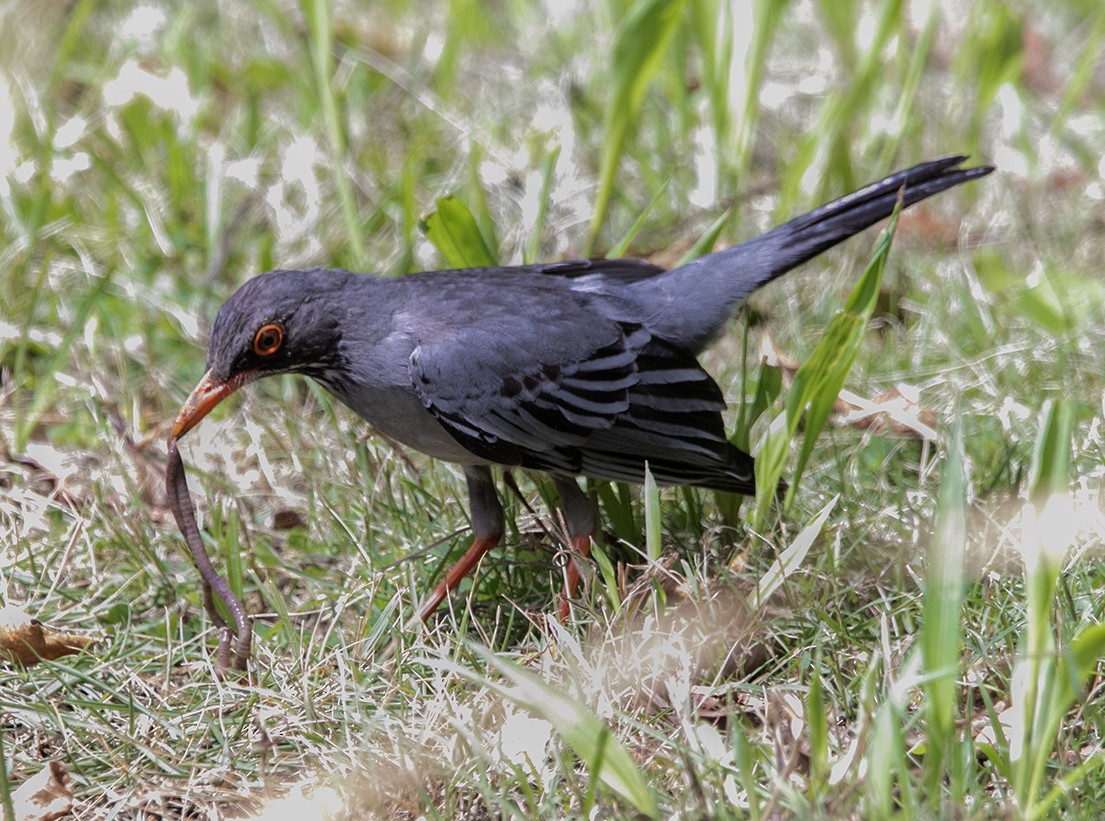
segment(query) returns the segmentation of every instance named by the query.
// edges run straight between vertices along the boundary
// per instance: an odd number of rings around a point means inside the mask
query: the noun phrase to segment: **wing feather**
[[[754,493],[753,460],[728,442],[721,414],[725,407],[722,392],[689,352],[651,336],[638,324],[605,320],[606,327],[588,327],[598,341],[574,358],[556,362],[526,355],[518,348],[481,350],[471,345],[471,328],[463,347],[447,334],[417,347],[410,358],[411,382],[424,404],[455,439],[475,455],[491,461],[562,474],[582,474],[615,481],[642,482],[646,464],[660,484],[690,484],[745,493]],[[566,346],[546,345],[544,351],[558,351]],[[504,345],[501,335],[488,339]]]

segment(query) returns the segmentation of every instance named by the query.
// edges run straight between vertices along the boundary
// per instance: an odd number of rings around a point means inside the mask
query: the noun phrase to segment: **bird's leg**
[[[474,537],[467,551],[450,569],[419,610],[419,619],[426,621],[457,586],[479,563],[485,554],[499,543],[503,530],[503,513],[495,488],[490,468],[484,466],[465,466],[464,471],[467,479],[470,513]]]
[[[569,537],[571,550],[565,570],[565,585],[558,604],[558,616],[561,622],[566,622],[570,609],[570,600],[575,597],[580,581],[580,567],[576,556],[588,557],[590,551],[592,538],[595,532],[595,512],[590,500],[581,490],[573,478],[564,476],[554,476],[553,480],[560,497],[561,507]]]

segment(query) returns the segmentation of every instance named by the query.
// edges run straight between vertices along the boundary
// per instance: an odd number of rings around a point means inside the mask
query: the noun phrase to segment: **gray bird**
[[[501,537],[504,520],[490,468],[496,465],[546,472],[556,485],[573,551],[586,556],[596,527],[592,506],[573,478],[580,475],[622,482],[642,483],[646,464],[659,484],[696,486],[746,494],[755,493],[754,459],[728,442],[722,419],[724,395],[696,358],[749,293],[890,214],[901,191],[904,207],[992,171],[992,167],[960,168],[966,157],[953,156],[924,163],[868,186],[750,240],[669,271],[639,259],[579,260],[536,265],[437,271],[390,279],[329,269],[271,271],[246,282],[218,311],[207,348],[207,373],[181,408],[170,442],[196,425],[216,404],[242,386],[264,376],[291,372],[310,376],[383,434],[416,450],[461,465],[466,477],[474,539],[469,549],[420,608],[427,618]],[[578,583],[578,566],[569,560],[561,616]]]

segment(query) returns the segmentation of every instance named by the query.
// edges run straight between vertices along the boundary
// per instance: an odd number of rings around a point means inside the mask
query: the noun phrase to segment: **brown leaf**
[[[92,638],[64,633],[48,628],[18,607],[9,605],[0,609],[0,658],[27,664],[33,664],[43,660],[54,660],[63,656],[76,654],[95,642]]]
[[[1022,52],[1023,56],[1021,78],[1028,87],[1039,94],[1048,95],[1056,95],[1063,87],[1063,83],[1056,71],[1051,46],[1039,28],[1026,21],[1022,28]]]
[[[797,360],[791,358],[775,346],[774,342],[770,335],[766,332],[761,335],[760,351],[761,361],[770,367],[780,369],[785,383],[789,386],[800,364]]]
[[[848,391],[842,391],[834,411],[837,424],[870,429],[880,432],[934,441],[939,438],[936,431],[937,419],[935,411],[920,405],[917,389],[907,385],[900,384],[868,401]]]
[[[936,412],[931,409],[921,406],[919,402],[919,391],[913,386],[900,384],[870,400],[861,397],[847,390],[842,390],[836,399],[831,414],[832,422],[837,425],[869,429],[879,432],[934,441],[938,440]],[[760,348],[762,361],[767,365],[782,370],[783,385],[790,386],[800,363],[779,350],[766,332],[762,337]]]
[[[289,530],[298,527],[305,527],[305,522],[301,514],[295,509],[286,508],[275,512],[273,522],[273,529],[282,531]]]
[[[50,761],[48,766],[19,786],[11,796],[16,821],[58,821],[70,814],[72,807],[72,792],[69,785],[69,775],[58,761]]]
[[[945,218],[935,214],[929,208],[920,208],[902,214],[895,237],[896,242],[929,247],[955,248],[963,233],[962,221]]]

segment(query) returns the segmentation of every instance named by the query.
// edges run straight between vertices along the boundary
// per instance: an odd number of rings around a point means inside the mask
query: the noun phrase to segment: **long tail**
[[[992,172],[993,166],[958,168],[967,158],[961,154],[929,161],[892,175],[790,221],[758,237],[701,258],[665,274],[636,283],[632,288],[653,291],[647,300],[661,309],[649,325],[657,335],[693,351],[700,350],[719,330],[740,301],[759,288],[797,266],[886,217],[892,213],[900,191],[904,188],[904,207],[908,207],[939,192]]]

